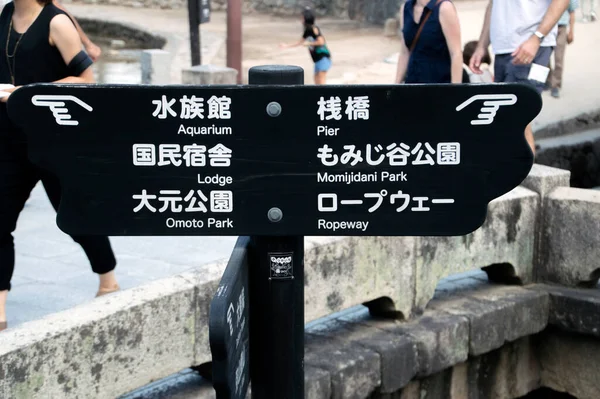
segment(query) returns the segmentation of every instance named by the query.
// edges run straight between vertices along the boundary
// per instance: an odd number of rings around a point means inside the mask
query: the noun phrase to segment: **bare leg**
[[[97,296],[105,295],[119,290],[120,288],[117,282],[115,274],[113,269],[113,271],[103,274],[99,274],[99,288]]]
[[[534,156],[535,156],[536,151],[535,148],[535,141],[531,125],[530,123],[526,128],[525,131],[525,137],[527,141],[530,146]]]
[[[314,80],[316,85],[325,85],[326,83],[326,76],[327,72],[318,72],[315,76]]]
[[[7,319],[6,314],[6,303],[8,294],[8,290],[3,290],[5,291],[0,291],[0,324],[4,323]]]

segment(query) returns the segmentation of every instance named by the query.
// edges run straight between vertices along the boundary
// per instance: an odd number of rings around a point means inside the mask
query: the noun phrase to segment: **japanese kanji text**
[[[364,147],[358,147],[355,145],[343,145],[341,149],[337,148],[333,148],[326,144],[318,148],[317,153],[317,157],[324,166],[331,167],[339,165],[345,165],[354,166],[365,163],[371,166],[405,166],[409,164],[416,166],[428,165],[432,166],[436,165],[459,165],[461,161],[460,143],[456,142],[442,142],[437,144],[435,149],[429,142],[422,143],[418,142],[412,147],[404,143],[392,143],[387,145],[377,144],[368,144]]]
[[[183,166],[188,167],[205,167],[210,165],[212,167],[231,167],[232,150],[222,144],[218,144],[210,148],[203,145],[192,144],[188,145],[170,144],[162,144],[158,145],[152,144],[133,144],[133,166],[167,166],[171,165],[177,167]]]

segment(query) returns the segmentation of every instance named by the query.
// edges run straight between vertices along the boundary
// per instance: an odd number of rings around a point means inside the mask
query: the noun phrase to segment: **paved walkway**
[[[54,214],[39,186],[34,192],[21,217],[16,235],[17,261],[13,290],[8,302],[9,322],[13,326],[93,299],[97,286],[97,279],[90,271],[85,257],[79,247],[55,227]],[[155,279],[178,273],[228,256],[236,238],[153,238],[131,237],[112,239],[119,260],[118,277],[124,289]],[[397,50],[398,39],[383,38],[380,28],[359,28],[355,22],[329,20],[321,20],[320,25],[326,34],[336,62],[330,74],[330,83],[390,83],[394,78],[395,65],[383,61]],[[536,122],[538,127],[589,111],[600,109],[600,75],[597,70],[600,63],[600,22],[593,24],[578,24],[576,31],[576,42],[568,48],[563,98],[557,101],[544,94],[544,110]],[[153,10],[91,5],[68,5],[77,16],[124,22],[142,27],[151,27],[152,31],[165,36],[169,42],[166,48],[173,54],[172,83],[180,82],[181,69],[189,64],[187,21],[184,10]],[[298,19],[284,19],[267,16],[252,15],[244,18],[244,42],[245,68],[255,65],[272,63],[295,64],[305,68],[308,82],[312,81],[310,60],[304,49],[278,50],[278,42],[297,40],[301,29]],[[225,14],[215,12],[212,22],[202,26],[204,42],[203,51],[205,63],[224,64]],[[465,41],[478,37],[485,2],[457,2],[463,26],[463,37]]]
[[[384,60],[393,60],[399,44],[399,39],[382,37],[382,28],[358,26],[357,22],[323,19],[318,22],[326,36],[333,54],[334,66],[329,74],[329,84],[382,84],[392,82],[395,76],[395,65]],[[544,93],[544,108],[534,123],[536,129],[592,111],[600,110],[600,74],[597,69],[600,64],[600,23],[582,23],[577,21],[575,42],[567,48],[564,87],[561,100],[557,100]],[[266,64],[297,64],[306,70],[306,83],[312,83],[312,63],[304,48],[281,50],[277,47],[280,42],[292,42],[298,40],[301,30],[299,18],[280,18],[256,14],[244,16],[243,37],[244,79],[250,66]],[[174,54],[172,68],[172,82],[178,84],[181,80],[181,69],[190,64],[186,10],[137,9],[122,7],[74,4],[69,6],[75,15],[124,22],[146,28],[150,27],[153,32],[164,36],[168,39],[167,50]],[[222,12],[214,12],[210,23],[202,25],[203,62],[225,65],[226,14]],[[458,1],[456,5],[460,16],[463,42],[475,40],[479,37],[486,1]]]

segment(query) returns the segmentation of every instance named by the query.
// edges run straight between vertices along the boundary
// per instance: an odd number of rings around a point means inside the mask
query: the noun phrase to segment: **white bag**
[[[471,71],[469,67],[465,65],[463,65],[463,67],[467,73],[469,77],[469,82],[472,83],[493,83],[493,76],[488,68],[482,69],[483,74],[475,74],[475,73]]]

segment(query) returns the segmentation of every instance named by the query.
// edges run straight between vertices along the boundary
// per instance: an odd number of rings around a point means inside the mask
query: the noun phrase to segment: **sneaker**
[[[560,90],[557,88],[552,88],[551,91],[551,96],[555,98],[559,98],[560,96]]]
[[[593,10],[590,14],[590,20],[591,22],[595,22],[597,20],[597,16],[595,12]]]

